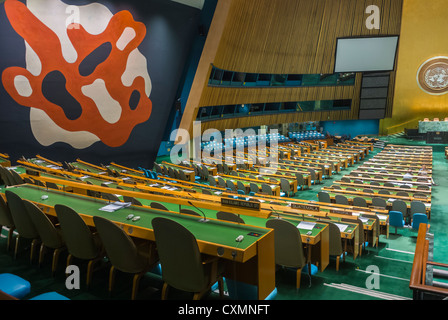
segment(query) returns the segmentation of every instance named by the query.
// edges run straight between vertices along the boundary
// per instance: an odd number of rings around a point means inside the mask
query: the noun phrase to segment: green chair
[[[304,189],[306,185],[305,180],[303,174],[299,173],[295,173],[296,178],[298,183],[298,187],[297,188],[298,190],[302,190]]]
[[[361,197],[354,197],[353,200],[353,206],[360,207],[367,207],[367,203],[365,199]]]
[[[345,205],[349,205],[348,198],[343,195],[338,194],[336,195],[335,196],[335,203],[338,204]]]
[[[341,256],[343,256],[343,261],[345,261],[345,253],[342,246],[342,242],[340,229],[333,223],[325,220],[319,220],[319,222],[327,224],[329,228],[329,255],[332,256],[336,256],[336,271],[339,271],[339,265]]]
[[[151,208],[160,210],[169,211],[167,207],[166,208],[163,204],[156,202],[151,202],[150,206]]]
[[[111,202],[116,202],[121,200],[114,194],[109,193],[101,192],[101,198],[102,198]]]
[[[20,239],[22,238],[31,240],[31,244],[30,261],[32,262],[34,255],[34,251],[36,244],[40,242],[40,237],[38,232],[36,228],[30,218],[25,207],[23,200],[19,196],[12,192],[6,189],[5,193],[8,205],[10,209],[14,224],[18,233],[16,237],[15,249],[14,254],[14,258],[16,258],[19,246]]]
[[[98,234],[90,229],[78,213],[68,206],[57,204],[55,207],[56,214],[62,231],[62,235],[68,251],[67,266],[71,265],[73,258],[89,261],[87,268],[87,275],[86,284],[88,288],[90,286],[95,264],[103,259],[104,255],[104,249]]]
[[[274,240],[275,262],[278,265],[290,268],[297,268],[296,281],[296,288],[300,288],[301,272],[306,265],[307,264],[305,256],[300,233],[296,226],[286,220],[278,219],[271,219],[266,222],[266,227],[269,228],[274,229]],[[310,266],[307,270],[311,270]]]
[[[288,180],[283,178],[280,178],[280,183],[281,191],[283,192],[286,197],[290,197],[294,196],[295,192],[296,191],[292,189],[290,184]]]
[[[14,185],[17,185],[24,184],[24,180],[23,179],[15,170],[11,169],[10,170],[6,169],[10,174],[14,183]]]
[[[417,200],[412,200],[410,206],[410,218],[412,221],[414,214],[419,213],[426,214],[426,208],[425,204],[421,201]]]
[[[329,193],[323,191],[319,191],[318,194],[318,198],[319,202],[327,203],[331,203],[331,199]]]
[[[0,233],[3,226],[9,228],[8,236],[7,241],[7,250],[9,250],[11,241],[12,239],[15,228],[14,222],[9,207],[2,196],[0,196]]]
[[[59,188],[56,183],[50,182],[46,182],[46,187],[49,188],[57,190],[59,190]]]
[[[392,206],[391,211],[397,211],[402,213],[402,216],[405,222],[405,224],[409,223],[408,207],[405,201],[398,199],[397,199],[393,202]]]
[[[261,188],[262,186],[262,193],[266,194],[267,195],[271,195],[271,196],[273,195],[273,191],[270,185],[266,184],[267,183],[262,183]]]
[[[66,249],[64,241],[61,234],[61,230],[54,225],[43,211],[33,203],[27,200],[23,200],[24,205],[30,218],[39,234],[41,240],[41,244],[39,258],[39,267],[43,260],[46,248],[54,249],[52,264],[52,273],[54,277],[57,267],[58,259],[61,252]]]
[[[116,270],[127,273],[134,274],[131,298],[135,300],[138,291],[138,287],[141,277],[155,266],[157,262],[157,254],[153,243],[148,241],[144,241],[137,243],[129,236],[115,223],[105,218],[98,216],[94,216],[93,220],[96,228],[104,245],[107,256],[112,265],[110,269],[109,280],[109,293],[112,294],[114,283]]]
[[[12,186],[16,184],[14,179],[10,171],[7,169],[1,166],[0,167],[0,172],[2,176],[2,179],[6,186]]]
[[[222,276],[223,268],[217,257],[207,256],[204,260],[199,249],[196,239],[190,231],[178,223],[169,219],[159,217],[152,219],[152,225],[154,232],[157,249],[159,255],[164,283],[162,291],[162,299],[165,300],[168,294],[168,288],[171,287],[187,292],[194,293],[193,300],[199,300],[217,281],[221,298],[223,297],[223,280]]]
[[[233,213],[220,211],[216,213],[216,215],[217,219],[225,221],[229,221],[243,224],[245,223],[243,219],[240,216]]]
[[[132,197],[127,196],[123,196],[123,201],[127,203],[129,203],[129,202],[133,205],[142,206],[142,203],[138,200]]]

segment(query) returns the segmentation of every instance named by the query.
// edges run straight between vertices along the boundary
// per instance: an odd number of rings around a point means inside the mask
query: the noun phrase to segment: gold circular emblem
[[[444,94],[448,92],[448,57],[436,57],[428,60],[421,65],[418,71],[417,76],[417,81],[421,89],[430,94],[435,95],[440,95]]]

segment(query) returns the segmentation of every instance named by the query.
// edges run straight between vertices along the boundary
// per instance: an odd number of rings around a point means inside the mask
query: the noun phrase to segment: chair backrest
[[[273,195],[273,192],[271,187],[269,187],[271,186],[265,183],[262,183],[262,192],[267,194],[268,195]]]
[[[33,203],[27,200],[23,200],[24,205],[30,218],[39,234],[39,236],[44,245],[51,248],[58,248],[63,246],[64,242],[60,232],[56,228],[44,212],[38,207]]]
[[[156,209],[162,210],[169,211],[163,204],[156,202],[151,202],[150,207]]]
[[[188,181],[188,180],[184,171],[183,170],[179,170],[179,175],[181,180]]]
[[[377,197],[373,197],[375,198],[372,198],[372,206],[377,207],[385,208],[387,207],[387,203],[385,199]]]
[[[409,215],[407,214],[408,210],[407,205],[405,201],[398,199],[394,201],[393,201],[391,210],[393,211],[397,211],[402,213],[403,217],[407,217]]]
[[[378,191],[378,194],[390,195],[390,192],[391,191],[382,189]]]
[[[93,219],[95,225],[105,249],[107,255],[112,265],[122,272],[135,273],[143,271],[146,265],[142,258],[138,253],[137,247],[133,241],[125,232],[125,231],[113,222],[100,216],[94,216]]]
[[[395,185],[393,183],[389,182],[385,182],[384,185],[386,187],[395,187]]]
[[[203,194],[212,195],[212,192],[210,190],[206,189],[202,189],[202,192]]]
[[[39,234],[28,214],[23,201],[21,197],[10,191],[6,190],[5,193],[7,199],[7,203],[10,209],[14,224],[20,236],[25,238],[32,239],[38,238]]]
[[[312,180],[316,180],[316,173],[314,169],[309,168],[306,170],[310,173],[311,177]]]
[[[15,185],[15,181],[10,171],[7,169],[1,166],[0,167],[0,171],[2,174],[2,179],[4,182],[6,186],[10,186]]]
[[[363,193],[374,193],[374,191],[373,190],[369,188],[365,188],[364,190],[363,188]]]
[[[14,222],[9,207],[6,202],[2,196],[0,196],[0,226],[5,226],[10,227],[14,226]]]
[[[6,169],[7,171],[11,176],[14,183],[14,185],[19,185],[24,183],[24,181],[23,179],[15,170],[11,169],[10,170]]]
[[[56,214],[61,227],[63,239],[64,239],[68,250],[75,258],[90,260],[96,258],[100,252],[101,247],[101,243],[98,238],[95,238],[90,229],[78,213],[68,206],[57,204],[55,207]]]
[[[138,200],[132,197],[127,196],[123,196],[124,203],[125,202],[129,202],[133,205],[143,206],[142,205],[142,203]]]
[[[191,215],[200,216],[202,215],[197,212],[190,209],[184,208],[183,207],[180,211],[180,213],[188,214]]]
[[[416,200],[412,200],[414,201],[411,201],[410,210],[410,214],[412,218],[414,214],[419,213],[426,214],[426,207],[424,203],[420,201]]]
[[[361,197],[357,197],[353,198],[353,205],[359,207],[367,207],[367,203],[365,199]]]
[[[242,182],[241,181],[237,181],[237,186],[238,190],[240,190],[244,192],[244,193],[246,192],[246,188]]]
[[[299,173],[295,173],[296,178],[298,182],[299,187],[300,186],[305,185],[305,181],[304,180],[303,174]]]
[[[428,219],[426,214],[422,213],[415,213],[412,218],[412,229],[417,230],[418,230],[420,223],[424,223],[426,224],[428,223]]]
[[[323,191],[319,191],[321,192],[318,192],[318,198],[319,202],[331,203],[331,199],[329,193]]]
[[[329,254],[332,255],[341,255],[343,252],[340,229],[333,223],[328,221],[323,220],[319,220],[320,223],[324,223],[328,225],[329,229]]]
[[[209,181],[209,185],[212,186],[216,186],[216,180],[211,176],[209,176],[208,181]]]
[[[391,211],[393,210],[389,211],[389,223],[391,226],[398,227],[403,227],[404,225],[403,220],[403,216],[402,212],[398,211]]]
[[[281,178],[280,181],[281,190],[284,192],[288,193],[291,192],[291,186],[288,180],[287,180],[283,178]]]
[[[101,197],[106,200],[116,202],[116,201],[120,201],[118,197],[114,194],[109,193],[101,192]]]
[[[335,195],[335,201],[337,204],[348,205],[349,203],[348,204],[348,200],[344,195],[340,195],[339,194]]]
[[[221,187],[226,188],[226,182],[222,177],[218,177],[217,179],[218,181],[218,185]]]
[[[237,215],[233,213],[220,211],[216,213],[216,215],[217,219],[222,220],[235,222],[239,223],[244,224],[245,222],[242,218]]]
[[[259,188],[257,184],[252,182],[250,182],[250,191],[256,193],[260,192],[259,191]]]
[[[236,191],[236,188],[233,182],[234,181],[228,180],[226,180],[226,187],[233,191]]]
[[[59,189],[56,183],[50,182],[46,182],[46,187],[49,188],[59,190]]]
[[[162,269],[162,279],[172,287],[189,292],[199,292],[208,285],[208,280],[205,273],[205,269],[201,261],[201,254],[198,247],[196,239],[190,231],[178,223],[169,219],[157,217],[152,220],[152,225],[154,232],[157,249]]]
[[[410,195],[406,192],[404,191],[399,191],[395,194],[398,196],[402,196],[407,197]]]
[[[274,229],[274,242],[275,260],[276,264],[288,267],[296,267],[300,268],[304,266],[306,262],[303,250],[301,236],[299,231],[296,226],[289,222],[281,219],[271,219],[266,222],[266,227]]]

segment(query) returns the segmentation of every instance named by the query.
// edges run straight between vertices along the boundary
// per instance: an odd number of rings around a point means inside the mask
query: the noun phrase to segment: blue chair
[[[30,293],[31,285],[28,281],[16,275],[9,273],[2,273],[0,276],[0,290],[11,296],[16,298],[21,299]]]
[[[426,224],[428,223],[428,219],[426,214],[420,213],[414,213],[413,217],[412,218],[412,229],[414,230],[418,230],[419,228],[420,223],[424,223]]]
[[[70,299],[56,292],[47,292],[49,293],[44,293],[34,297],[28,300],[70,300]]]
[[[397,228],[403,228],[405,223],[404,221],[402,212],[398,211],[390,211],[389,214],[389,225],[393,227],[395,227],[395,234],[397,234]]]

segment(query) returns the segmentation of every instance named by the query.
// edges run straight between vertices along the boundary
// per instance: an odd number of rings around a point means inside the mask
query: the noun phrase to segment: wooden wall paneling
[[[283,74],[306,74],[333,73],[335,60],[336,38],[342,37],[400,34],[402,0],[284,0],[280,1],[262,0],[231,0],[227,19],[212,63],[219,68],[232,71]],[[256,115],[234,119],[224,119],[209,121],[203,124],[203,128],[213,126],[217,128],[234,128],[267,124],[313,120],[342,120],[358,118],[361,81],[361,75],[357,73],[354,86],[327,87],[265,88],[245,88],[209,87],[206,83],[194,105],[196,117],[198,107],[204,106],[225,105],[252,103],[346,99],[352,99],[352,110],[322,112],[290,113],[275,115]],[[366,28],[365,23],[368,16],[364,11],[371,4],[381,7],[381,30],[370,30]]]

